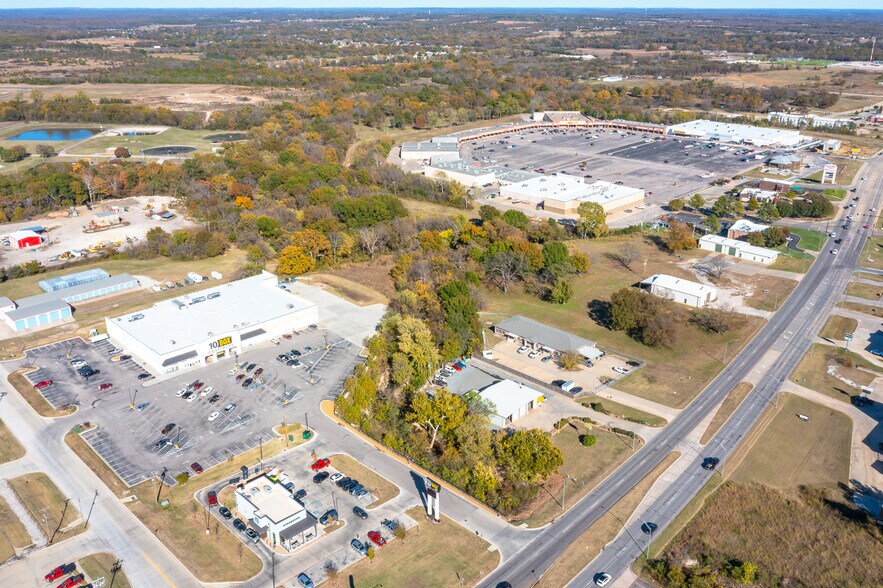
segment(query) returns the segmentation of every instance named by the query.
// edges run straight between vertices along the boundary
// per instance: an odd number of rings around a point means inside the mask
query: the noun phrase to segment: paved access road
[[[833,302],[843,291],[869,233],[861,228],[864,222],[856,222],[852,231],[842,232],[844,241],[837,256],[829,253],[830,242],[789,298],[756,337],[689,406],[656,437],[576,505],[515,554],[506,553],[506,561],[481,586],[491,586],[506,581],[517,587],[530,586],[551,566],[560,554],[609,508],[642,479],[741,381],[762,362],[762,358],[770,351],[781,353],[766,374],[732,417],[706,447],[706,456],[697,455],[694,465],[647,510],[647,517],[662,530],[699,490],[713,473],[700,468],[703,457],[720,457],[724,468],[728,455],[760,414],[766,404],[773,400],[781,384],[794,368],[827,316]],[[615,577],[622,573],[646,547],[647,538],[640,532],[640,520],[631,526],[570,584],[581,588],[590,585],[598,573],[605,572]],[[866,218],[870,207],[879,207],[883,190],[883,167],[880,156],[870,159],[866,182],[860,182],[858,219]]]

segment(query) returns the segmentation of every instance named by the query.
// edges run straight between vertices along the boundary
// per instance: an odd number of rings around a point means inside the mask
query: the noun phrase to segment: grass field
[[[823,195],[828,199],[832,201],[838,202],[843,200],[846,196],[847,192],[845,189],[827,189],[823,191]],[[795,232],[793,228],[791,232]]]
[[[741,382],[731,391],[719,406],[708,426],[701,437],[700,443],[704,445],[710,440],[725,423],[746,397],[753,387],[752,385],[746,382]]]
[[[794,227],[789,228],[790,233],[801,236],[801,238],[797,246],[801,248],[817,252],[821,251],[827,237],[820,232]]]
[[[858,321],[853,318],[836,315],[831,315],[819,335],[822,337],[835,340],[843,340],[845,333],[854,333],[858,325]]]
[[[845,309],[864,313],[873,316],[883,316],[883,309],[877,306],[873,306],[849,301],[845,301],[838,304],[839,307]]]
[[[26,529],[17,516],[12,510],[5,499],[0,496],[0,563],[4,562],[10,558],[16,555],[16,548],[20,550],[32,545],[33,543]]]
[[[366,306],[376,304],[386,304],[390,301],[385,295],[363,284],[348,279],[341,276],[327,273],[316,273],[300,279],[306,282],[311,282],[315,285],[322,285],[326,291],[331,292],[340,297],[360,306]]]
[[[466,210],[432,202],[413,200],[406,198],[402,198],[403,203],[413,219],[418,220],[429,218],[448,217],[459,214],[466,214],[470,216],[475,216]]]
[[[776,260],[768,266],[771,269],[803,274],[807,272],[815,258],[809,253],[798,253],[782,247],[775,249],[780,253]]]
[[[875,269],[883,269],[883,236],[879,235],[868,239],[860,257],[860,266]],[[881,215],[881,221],[883,221],[883,215]]]
[[[883,282],[883,275],[875,274],[874,273],[858,271],[852,275],[857,278],[879,282]]]
[[[374,496],[376,500],[370,504],[367,508],[375,508],[396,497],[399,493],[399,488],[375,472],[359,463],[350,456],[342,454],[335,454],[330,457],[333,467],[348,477],[359,480]]]
[[[38,523],[49,538],[56,542],[74,536],[86,530],[83,522],[65,531],[70,524],[80,518],[80,514],[76,509],[74,501],[69,501],[59,490],[49,477],[42,473],[31,473],[7,480],[8,484],[14,491],[33,519]]]
[[[850,386],[836,377],[827,373],[830,365],[836,367],[836,373],[860,385],[870,385],[877,375],[883,374],[883,369],[873,365],[858,355],[842,348],[819,344],[814,344],[800,362],[790,376],[791,381],[845,402],[850,402],[851,397],[860,394],[859,388]],[[841,364],[840,360],[852,363],[854,367],[848,367]]]
[[[66,153],[76,155],[104,154],[108,148],[126,147],[133,157],[140,156],[142,149],[161,146],[178,145],[195,147],[197,152],[209,153],[215,145],[203,138],[214,133],[210,131],[200,130],[187,130],[176,128],[170,128],[156,135],[132,136],[105,136],[89,139]]]
[[[875,301],[879,301],[881,296],[883,296],[883,284],[876,286],[868,284],[855,282],[848,282],[846,290],[846,295],[863,298]]]
[[[17,370],[9,375],[8,381],[32,408],[41,416],[50,418],[64,416],[71,414],[75,411],[75,407],[59,410],[55,410],[24,376],[25,372],[29,371],[30,368]]]
[[[500,557],[498,552],[487,551],[490,546],[487,542],[442,515],[441,523],[435,524],[428,521],[422,508],[414,507],[405,513],[419,522],[419,526],[410,530],[403,540],[396,539],[377,549],[374,561],[364,558],[323,585],[332,588],[343,588],[353,586],[378,587],[438,588],[456,588],[475,585],[498,565]]]
[[[152,481],[148,481],[129,489],[77,434],[70,433],[65,436],[65,441],[84,463],[119,497],[134,495],[138,499],[126,504],[130,509],[197,578],[204,582],[234,582],[243,581],[253,576],[261,570],[261,560],[249,550],[245,548],[240,564],[237,550],[242,541],[225,527],[211,519],[209,535],[205,533],[204,510],[193,497],[199,489],[236,475],[242,465],[254,466],[259,456],[259,449],[251,450],[205,472],[182,486],[163,488],[162,498],[170,500],[170,506],[164,509],[155,502],[155,492]],[[294,443],[287,442],[286,437],[278,437],[263,444],[263,458],[267,460],[288,448],[304,443],[302,436],[296,435]]]
[[[662,417],[619,403],[609,399],[593,401],[597,404],[600,404],[603,409],[602,414],[606,414],[653,427],[661,427],[667,425],[667,420]],[[580,402],[586,407],[591,408],[592,401],[589,398]]]
[[[131,584],[126,576],[124,569],[118,572],[114,575],[111,570],[114,564],[117,560],[115,556],[109,553],[99,553],[81,558],[77,562],[78,566],[85,572],[89,579],[93,582],[99,578],[104,577],[106,586],[111,586],[111,578],[113,578],[113,588],[131,588]]]
[[[815,486],[833,486],[848,482],[851,445],[852,421],[846,414],[784,392],[779,399],[779,406],[772,420],[755,442],[751,449],[731,476],[734,481],[750,484],[757,483],[784,489],[792,489],[802,485]],[[808,423],[796,417],[798,413],[809,417]]]
[[[621,498],[604,514],[572,543],[563,552],[535,586],[539,588],[557,588],[565,585],[598,555],[603,547],[615,538],[622,528],[622,523],[630,517],[654,483],[681,454],[674,452],[669,455],[632,489]]]
[[[18,441],[2,420],[0,420],[0,464],[10,462],[19,459],[25,455],[25,449]]]
[[[861,160],[844,159],[838,158],[831,161],[837,166],[837,171],[836,180],[837,184],[846,186],[851,184],[860,169],[865,162]],[[802,179],[808,183],[820,183],[824,172],[820,171]]]
[[[563,453],[565,460],[557,475],[546,482],[528,507],[531,515],[523,519],[530,527],[541,526],[555,519],[563,512],[561,503],[563,486],[563,476],[570,478],[567,485],[565,500],[565,506],[571,506],[592,489],[632,454],[631,439],[594,427],[589,431],[584,423],[574,421],[571,425],[566,426],[554,435],[553,442]],[[587,448],[580,443],[580,436],[587,433],[596,436],[596,444]],[[636,451],[643,444],[638,440],[635,446]],[[512,524],[519,525],[521,520],[512,520]]]
[[[497,320],[502,316],[524,315],[597,342],[599,347],[613,354],[617,353],[646,360],[646,366],[618,382],[615,388],[675,407],[684,407],[722,368],[725,349],[729,340],[729,357],[733,357],[764,322],[759,318],[746,317],[739,327],[723,334],[712,334],[684,324],[674,334],[675,342],[671,348],[655,348],[643,345],[621,331],[613,331],[591,317],[593,311],[603,316],[612,293],[624,287],[630,287],[647,275],[659,273],[695,280],[695,276],[681,265],[683,260],[661,251],[648,239],[634,236],[572,242],[573,248],[587,252],[592,260],[588,273],[574,278],[575,298],[564,304],[551,304],[515,286],[505,294],[498,289],[484,289],[488,317]],[[628,270],[605,255],[618,252],[626,244],[634,245],[639,250],[639,260],[647,259],[646,270],[642,261],[634,264],[635,271]],[[698,257],[707,252],[695,250],[686,252],[688,257]]]
[[[378,294],[388,300],[396,296],[393,282],[390,276],[390,271],[395,261],[392,255],[377,256],[369,262],[347,264],[338,268],[331,268],[326,270],[321,274],[340,277],[347,283],[354,283],[369,289],[375,297]]]
[[[797,281],[764,274],[757,274],[751,277],[750,282],[753,287],[752,294],[744,299],[745,304],[752,308],[774,312],[779,309],[785,300],[799,283]]]

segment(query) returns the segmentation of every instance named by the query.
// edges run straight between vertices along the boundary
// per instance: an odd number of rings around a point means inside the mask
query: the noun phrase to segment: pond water
[[[75,129],[60,129],[35,129],[29,130],[7,139],[13,141],[62,141],[83,140],[91,137],[99,131],[92,129],[83,128]]]
[[[180,155],[194,152],[196,150],[194,147],[186,146],[163,146],[161,147],[148,148],[142,150],[142,154],[150,156],[173,155]]]

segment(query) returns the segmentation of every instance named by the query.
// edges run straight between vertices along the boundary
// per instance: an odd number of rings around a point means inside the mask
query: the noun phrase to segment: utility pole
[[[109,588],[112,588],[115,580],[116,575],[121,571],[121,565],[123,560],[118,559],[113,565],[111,569],[111,580]]]
[[[259,439],[260,462],[260,469],[263,470],[263,466],[262,447],[262,436],[260,436]]]
[[[158,504],[160,500],[160,496],[166,472],[167,472],[167,468],[164,467],[164,468],[160,475],[160,479],[159,484],[157,490],[156,499],[156,501]]]
[[[306,429],[310,429],[308,417],[308,413],[305,413],[305,423]]]
[[[93,496],[93,499],[88,512],[86,521],[85,522],[84,528],[88,528],[90,518],[96,501],[98,496],[98,490],[96,490]]]
[[[275,551],[272,551],[271,554],[272,568],[271,566],[272,572],[272,584],[273,588],[276,588],[275,573]]]

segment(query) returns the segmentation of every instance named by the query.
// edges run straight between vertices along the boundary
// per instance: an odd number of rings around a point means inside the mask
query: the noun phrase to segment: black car
[[[364,520],[368,519],[368,514],[365,510],[358,506],[354,506],[356,507],[353,507],[353,513],[360,518]]]
[[[344,477],[337,480],[336,484],[337,486],[342,488],[344,484],[345,484],[351,480],[349,477]]]
[[[232,515],[231,511],[226,507],[221,506],[219,510],[218,513],[226,519],[231,519]]]
[[[100,373],[100,370],[94,370],[90,369],[81,373],[80,374],[82,378],[87,379],[88,379]]]
[[[145,372],[138,375],[137,378],[138,380],[142,380],[146,379],[150,377],[150,374]]]
[[[340,488],[348,492],[352,489],[359,485],[359,481],[355,479],[352,479]]]
[[[175,429],[176,425],[175,423],[169,423],[161,431],[163,435],[167,435],[167,434],[171,433],[171,431]]]
[[[307,493],[308,492],[304,489],[299,489],[293,494],[293,498],[300,501],[301,500],[306,497]]]
[[[319,484],[317,483],[321,483],[329,477],[330,477],[330,475],[327,471],[323,471],[316,474],[313,478],[313,482]]]
[[[233,521],[233,525],[238,531],[243,532],[245,531],[247,527],[246,526],[244,522],[240,519],[236,517]]]
[[[220,398],[220,395],[218,394],[214,394],[209,398],[208,402],[214,404],[212,403],[216,403]]]
[[[256,364],[255,363],[251,363],[246,366],[245,370],[247,373],[252,371],[256,366]]]
[[[184,284],[176,281],[175,286],[179,288],[183,288],[184,286]]]
[[[280,354],[276,357],[276,361],[280,363],[287,363],[289,360],[288,356]]]
[[[242,387],[245,388],[249,387],[253,382],[253,378],[248,378],[244,379],[242,383]]]
[[[170,439],[166,438],[163,438],[158,440],[158,441],[154,443],[154,448],[158,449],[162,449],[163,448],[169,443],[170,443]]]
[[[288,355],[293,358],[300,357],[302,354],[299,350],[295,349],[293,349],[289,351]]]
[[[720,459],[715,457],[708,457],[703,460],[702,467],[707,470],[714,470],[720,462]]]
[[[298,359],[291,359],[286,362],[287,367],[298,367],[302,364],[301,363]]]

